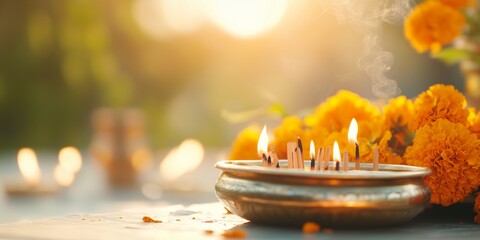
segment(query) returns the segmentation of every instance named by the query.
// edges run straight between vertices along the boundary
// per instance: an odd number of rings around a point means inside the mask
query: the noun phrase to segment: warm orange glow
[[[212,2],[211,15],[213,21],[223,29],[236,37],[247,38],[253,37],[262,33],[272,28],[277,24],[278,24],[284,15],[287,7],[287,0],[216,0]]]
[[[337,142],[337,141],[334,142],[333,151],[333,160],[337,162],[340,162],[341,160],[341,156],[339,146]]]
[[[161,6],[162,14],[164,20],[166,25],[172,30],[179,33],[190,33],[195,31],[202,25],[208,5],[207,2],[200,0],[190,1],[192,0],[162,0]]]
[[[32,149],[28,148],[23,148],[18,151],[17,159],[19,167],[21,173],[28,185],[33,186],[37,186],[39,183],[41,179],[41,172],[38,163],[37,158],[35,153]]]
[[[204,149],[202,144],[198,141],[194,139],[185,139],[178,147],[171,150],[167,155],[162,162],[160,166],[160,174],[163,179],[167,181],[172,181],[177,179],[183,175],[194,170],[199,166],[202,161],[204,157]]]
[[[149,149],[145,148],[140,148],[135,151],[132,156],[131,163],[135,170],[139,171],[144,170],[150,165],[151,159],[151,153]]]
[[[350,124],[348,132],[348,141],[351,143],[357,143],[358,126],[357,122],[355,118],[353,118]]]
[[[310,145],[310,158],[313,159],[315,158],[315,145],[313,141],[314,140],[311,140]]]
[[[157,38],[164,38],[169,36],[168,28],[163,20],[162,13],[162,1],[141,0],[133,1],[132,11],[134,20],[136,21],[140,29],[151,36]]]
[[[81,169],[82,165],[82,158],[80,153],[79,150],[74,147],[66,147],[62,149],[61,149],[59,153],[59,163],[60,165],[63,169],[72,173],[76,173],[77,172]]]
[[[266,154],[268,151],[268,136],[266,127],[265,125],[260,135],[257,145],[257,151],[259,156],[262,156],[262,154]]]
[[[65,169],[62,165],[59,164],[55,166],[54,172],[54,176],[55,180],[59,185],[63,187],[67,187],[71,185],[73,182],[75,177],[75,173],[74,173],[69,170]]]

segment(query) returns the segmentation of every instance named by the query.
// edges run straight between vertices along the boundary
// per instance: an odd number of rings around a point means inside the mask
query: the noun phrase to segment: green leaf
[[[280,116],[281,117],[285,117],[287,114],[287,112],[285,108],[282,104],[278,103],[272,103],[274,104],[270,105],[267,111],[268,111],[268,113]]]
[[[446,48],[434,54],[432,54],[432,57],[441,60],[447,64],[451,65],[459,62],[463,60],[471,58],[472,53],[470,51],[462,49],[450,48]]]

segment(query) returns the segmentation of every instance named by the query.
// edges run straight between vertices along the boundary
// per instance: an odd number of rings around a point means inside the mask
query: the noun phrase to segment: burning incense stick
[[[359,147],[357,143],[355,143],[355,168],[356,170],[360,170],[360,160],[359,151]]]
[[[315,146],[313,140],[311,140],[310,145],[310,156],[311,160],[310,164],[310,168],[312,171],[315,170],[315,161],[316,163],[315,154]]]
[[[301,137],[297,137],[297,141],[298,147],[300,151],[300,152],[302,155],[303,157],[303,149],[302,142],[300,138]]]
[[[270,167],[274,168],[278,168],[280,167],[279,164],[279,159],[277,155],[274,151],[269,151],[269,157],[271,157],[271,162]]]
[[[319,148],[317,152],[317,163],[315,167],[315,171],[316,170],[319,171],[317,170],[323,171],[324,169],[324,148]]]

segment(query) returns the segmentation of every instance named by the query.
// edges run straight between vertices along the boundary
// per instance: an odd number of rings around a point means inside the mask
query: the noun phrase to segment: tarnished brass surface
[[[375,173],[366,171],[352,172],[347,173],[330,171],[319,172],[287,169],[283,168],[277,169],[261,167],[261,161],[221,161],[216,164],[217,168],[223,171],[219,177],[215,186],[216,194],[218,198],[229,210],[238,215],[253,222],[280,225],[300,225],[307,221],[313,221],[327,227],[371,227],[392,225],[402,223],[412,219],[422,211],[429,202],[430,198],[429,190],[425,185],[422,177],[430,174],[430,169],[410,166],[379,164],[379,172]],[[362,163],[361,169],[371,169],[372,165],[367,163]],[[280,160],[281,166],[286,166],[286,160]]]

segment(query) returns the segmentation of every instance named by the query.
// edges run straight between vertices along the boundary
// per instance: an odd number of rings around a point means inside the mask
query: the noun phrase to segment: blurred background
[[[152,149],[173,147],[186,138],[195,138],[208,148],[228,148],[237,132],[249,122],[238,120],[237,113],[261,111],[272,104],[280,104],[287,113],[297,114],[313,108],[340,89],[352,90],[369,99],[387,98],[401,93],[413,97],[437,82],[453,84],[462,90],[457,69],[415,52],[403,36],[403,17],[409,10],[409,1],[374,1],[238,0],[122,0],[18,1],[0,0],[0,151],[8,151],[27,146],[37,149],[57,149],[71,144],[85,150],[92,141],[92,113],[98,109],[138,109],[145,118],[145,138]],[[380,92],[372,91],[372,87],[380,82],[389,85],[380,87]]]

